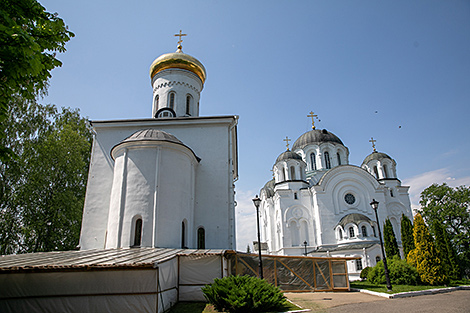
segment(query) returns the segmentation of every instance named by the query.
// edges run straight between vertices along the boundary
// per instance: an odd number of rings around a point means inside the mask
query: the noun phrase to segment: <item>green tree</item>
[[[0,131],[5,134],[1,143],[12,150],[16,156],[9,160],[0,163],[1,192],[0,201],[0,254],[73,249],[78,243],[91,145],[91,132],[85,119],[81,118],[77,110],[63,109],[59,112],[52,106],[42,106],[35,103],[16,100],[15,105],[9,108],[8,118],[0,127]]]
[[[456,253],[451,244],[449,238],[448,234],[440,222],[434,221],[432,227],[432,231],[434,235],[436,247],[438,251],[440,260],[445,271],[450,278],[455,280],[460,278],[460,270],[458,265]]]
[[[393,228],[392,224],[389,219],[385,219],[384,232],[384,245],[385,251],[387,258],[391,258],[395,255],[399,257],[400,257],[399,249],[398,246],[395,234]]]
[[[413,233],[413,226],[411,221],[406,215],[402,214],[401,223],[401,235],[402,243],[405,259],[406,259],[410,251],[414,249],[415,248],[414,244]]]
[[[416,267],[421,280],[424,284],[437,285],[448,282],[448,276],[445,275],[437,250],[434,244],[433,239],[421,215],[417,214],[414,219],[413,225],[413,232],[415,247],[409,254],[407,260],[412,266]]]
[[[0,122],[3,123],[6,118],[9,106],[14,104],[16,96],[26,100],[33,100],[39,95],[45,95],[52,70],[62,64],[56,57],[56,52],[65,52],[65,45],[74,35],[57,15],[46,12],[44,7],[35,0],[0,0]],[[4,146],[0,146],[0,159],[10,158],[13,152]],[[5,135],[0,133],[0,137]]]
[[[427,188],[422,192],[420,201],[421,207],[418,211],[429,225],[433,225],[434,221],[441,223],[449,234],[451,244],[457,253],[458,260],[461,268],[464,272],[466,276],[470,276],[470,191],[470,187],[462,186],[452,188],[444,183],[443,185],[434,184]]]

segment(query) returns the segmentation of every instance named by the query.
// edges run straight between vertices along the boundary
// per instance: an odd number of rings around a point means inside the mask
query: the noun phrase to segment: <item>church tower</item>
[[[162,55],[153,62],[150,68],[150,74],[153,91],[153,99],[152,116],[156,118],[169,117],[199,116],[199,104],[200,94],[203,88],[206,77],[206,71],[203,65],[195,58],[183,52],[180,38],[176,52]],[[185,36],[180,32],[179,36]]]

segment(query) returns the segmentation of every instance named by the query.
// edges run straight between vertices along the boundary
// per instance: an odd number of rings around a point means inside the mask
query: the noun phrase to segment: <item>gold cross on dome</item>
[[[288,138],[288,137],[287,135],[285,139],[282,140],[286,142],[286,145],[288,151],[289,149],[289,141],[290,141],[292,140]]]
[[[314,120],[314,118],[318,118],[318,115],[315,115],[313,111],[312,110],[308,116],[307,114],[307,117],[311,117],[312,119],[312,129],[315,129]]]
[[[181,37],[186,36],[187,36],[187,34],[183,34],[181,29],[179,32],[179,34],[176,34],[173,36],[178,37],[179,37],[178,45],[181,45],[182,41],[183,41]]]
[[[370,138],[372,139],[368,141],[372,143],[373,151],[376,152],[375,144],[376,140],[373,139],[373,137]]]

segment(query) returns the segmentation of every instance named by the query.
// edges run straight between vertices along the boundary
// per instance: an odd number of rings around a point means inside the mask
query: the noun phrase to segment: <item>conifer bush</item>
[[[260,312],[281,311],[285,309],[287,305],[287,300],[280,289],[259,278],[247,276],[230,276],[220,279],[216,278],[212,284],[204,286],[202,290],[206,299],[214,306],[216,310],[233,313],[252,312]]]

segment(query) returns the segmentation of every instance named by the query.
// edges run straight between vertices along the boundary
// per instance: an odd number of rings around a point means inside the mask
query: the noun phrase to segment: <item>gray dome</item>
[[[380,152],[374,151],[366,157],[362,163],[362,165],[366,164],[371,161],[374,160],[389,159],[393,161],[394,161],[390,156],[384,153]]]
[[[173,135],[163,131],[154,129],[145,129],[136,132],[119,143],[122,143],[136,141],[166,141],[184,145],[183,142],[182,142]]]
[[[292,150],[301,149],[308,145],[313,144],[317,144],[325,142],[331,142],[340,144],[344,145],[340,139],[335,135],[333,133],[329,132],[325,129],[321,130],[319,129],[315,129],[305,133],[298,138],[293,145]]]
[[[276,160],[276,164],[277,163],[280,161],[290,159],[302,160],[302,158],[300,155],[289,150],[286,151],[280,154]]]
[[[270,198],[274,196],[274,190],[275,180],[273,179],[269,181],[268,181],[261,190],[260,193],[260,195],[263,190],[267,193],[266,194],[267,198]]]
[[[181,141],[173,135],[164,131],[155,129],[144,129],[134,133],[117,144],[111,149],[111,155],[114,159],[113,155],[113,151],[119,146],[126,143],[138,142],[147,141],[161,141],[170,142],[176,144],[181,145],[185,147],[191,151],[198,162],[201,160],[199,157],[197,157],[193,150],[187,146]]]
[[[360,222],[366,222],[370,224],[371,224],[372,221],[366,216],[362,214],[355,213],[351,213],[343,217],[338,224],[339,226],[340,224],[343,228],[346,225],[350,223],[355,223],[353,224],[359,225]]]

